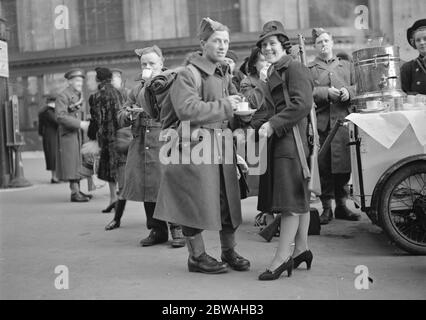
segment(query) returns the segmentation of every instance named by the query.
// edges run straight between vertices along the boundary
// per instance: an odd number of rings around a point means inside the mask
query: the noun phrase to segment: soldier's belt
[[[147,127],[151,127],[160,128],[162,124],[152,119],[146,118],[141,118],[140,121],[141,126]]]

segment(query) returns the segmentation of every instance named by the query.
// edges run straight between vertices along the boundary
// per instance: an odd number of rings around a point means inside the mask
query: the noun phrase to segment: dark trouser
[[[78,194],[80,191],[80,180],[69,180],[69,184],[72,196],[73,195]]]
[[[163,221],[153,218],[156,205],[156,203],[154,202],[144,202],[144,206],[147,220],[147,227],[149,230],[153,229],[159,232],[166,233],[167,235],[168,231],[167,223]],[[170,228],[172,229],[174,228],[178,228],[179,226],[175,224],[170,224]]]
[[[168,233],[167,223],[163,221],[153,218],[154,213],[156,204],[155,202],[144,202],[144,206],[147,220],[147,227],[149,230],[154,229],[160,232]]]
[[[348,183],[350,179],[350,172],[345,174],[339,174],[321,175],[321,182],[322,194],[320,198],[323,204],[324,209],[325,208],[330,206],[327,206],[331,203],[331,199],[335,198],[337,206],[341,205],[345,205],[345,203],[349,193],[348,190]]]
[[[220,205],[222,229],[220,232],[220,237],[222,246],[222,250],[233,249],[235,245],[234,235],[236,230],[232,223],[228,201],[226,193],[223,171],[222,165],[220,167]],[[193,237],[203,232],[203,230],[190,227],[182,226],[182,232],[185,237]]]
[[[331,199],[336,199],[336,205],[344,205],[349,193],[348,187],[348,183],[350,179],[351,173],[341,173],[333,174],[332,171],[331,148],[330,148],[324,158],[319,165],[320,177],[322,193],[320,197],[324,208],[331,208]],[[326,140],[322,136],[322,140]]]

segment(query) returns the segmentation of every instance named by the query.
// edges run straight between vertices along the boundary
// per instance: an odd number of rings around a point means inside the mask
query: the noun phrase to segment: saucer
[[[249,109],[251,110],[245,110],[237,111],[233,114],[240,116],[246,116],[254,114],[257,110],[253,109]]]
[[[385,107],[381,107],[381,108],[368,109],[364,109],[360,110],[360,113],[375,113],[385,111],[386,109]]]

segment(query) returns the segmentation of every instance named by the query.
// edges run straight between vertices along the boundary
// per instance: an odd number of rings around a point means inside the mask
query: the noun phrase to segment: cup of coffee
[[[247,102],[240,102],[238,105],[238,111],[250,111],[249,103]]]
[[[153,73],[154,72],[150,69],[144,69],[142,72],[142,78],[145,79],[150,79]]]
[[[367,109],[372,109],[370,110],[379,109],[383,108],[383,104],[382,101],[378,100],[373,100],[371,101],[367,101]]]
[[[414,104],[416,101],[416,96],[414,95],[408,95],[407,98],[407,103],[410,104]]]

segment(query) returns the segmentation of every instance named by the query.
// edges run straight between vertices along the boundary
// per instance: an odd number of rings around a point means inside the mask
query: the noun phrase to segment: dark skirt
[[[50,134],[46,134],[43,138],[43,148],[45,156],[46,170],[51,171],[55,171],[56,169],[56,159],[57,145],[57,141],[56,130],[54,133]]]
[[[301,163],[298,157],[278,157],[273,153],[275,139],[272,139],[268,146],[268,165],[266,173],[260,177],[259,195],[258,206],[258,210],[264,212],[270,212],[287,214],[290,213],[302,214],[309,213],[309,207],[310,193],[308,187],[308,180],[304,179]]]

